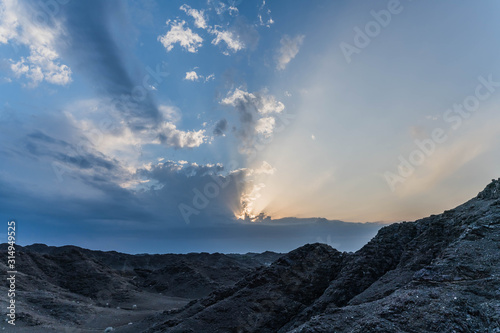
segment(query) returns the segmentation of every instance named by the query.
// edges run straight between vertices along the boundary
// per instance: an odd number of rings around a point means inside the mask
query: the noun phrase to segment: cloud
[[[62,23],[52,16],[45,22],[39,22],[35,20],[37,12],[36,6],[31,6],[26,2],[19,2],[11,0],[5,0],[0,3],[0,44],[4,44],[11,43],[24,45],[29,47],[29,56],[14,60],[10,59],[11,64],[10,68],[17,78],[25,77],[29,79],[29,86],[34,87],[43,81],[58,85],[66,85],[72,82],[72,70],[66,65],[61,63],[61,58],[57,50],[58,46],[57,41],[65,36],[65,32]]]
[[[52,161],[55,168],[64,166],[65,169],[69,169],[76,170],[80,172],[92,170],[92,173],[97,173],[106,174],[109,179],[118,179],[117,175],[123,171],[116,160],[110,158],[99,152],[89,148],[89,146],[82,148],[83,147],[60,139],[57,139],[39,130],[37,130],[27,135],[24,140],[26,151],[34,157],[39,158],[44,157]]]
[[[81,101],[68,107],[64,112],[74,127],[79,129],[82,134],[87,137],[94,147],[104,154],[118,158],[129,167],[135,168],[145,145],[160,144],[177,149],[198,147],[206,141],[205,130],[197,130],[187,131],[179,130],[175,124],[181,119],[181,111],[176,107],[162,104],[158,107],[162,121],[157,126],[135,131],[130,130],[127,123],[121,120],[121,111],[108,99]],[[88,110],[96,110],[91,112]]]
[[[173,22],[167,21],[167,25],[171,24],[171,29],[164,35],[158,36],[158,39],[168,52],[172,50],[175,44],[177,43],[187,51],[195,54],[198,50],[198,48],[202,46],[203,39],[197,34],[192,31],[189,27],[183,28],[186,23],[185,21],[178,21],[174,20]]]
[[[230,105],[234,106],[239,110],[246,114],[253,110],[260,114],[279,113],[283,111],[285,107],[283,103],[276,100],[275,96],[259,93],[250,93],[237,88],[232,91],[234,92],[229,92],[226,98],[221,101],[221,104],[226,105]]]
[[[159,212],[172,210],[173,218],[178,221],[194,223],[214,224],[234,221],[234,215],[233,211],[239,207],[241,184],[244,180],[244,171],[234,171],[230,172],[221,164],[210,164],[200,165],[183,161],[166,161],[152,166],[148,169],[139,170],[138,174],[147,179],[151,179],[151,184],[149,188],[142,196],[149,202],[152,209]],[[185,220],[179,207],[181,204],[192,209],[193,214],[189,215],[189,221]]]
[[[277,64],[276,68],[279,70],[284,70],[289,62],[297,55],[305,37],[304,35],[298,35],[292,39],[288,35],[284,35],[280,42],[281,46],[278,52],[277,57]]]
[[[180,118],[180,111],[172,106],[158,106],[150,92],[152,90],[150,81],[160,85],[167,74],[161,66],[157,65],[155,69],[147,67],[142,74],[133,67],[139,65],[130,57],[127,49],[114,34],[115,31],[128,32],[130,24],[125,2],[117,1],[96,1],[91,3],[73,2],[66,6],[67,16],[67,29],[70,39],[70,48],[66,51],[82,69],[96,84],[103,95],[94,106],[102,110],[101,117],[112,118],[116,128],[115,133],[108,133],[100,129],[96,119],[89,119],[84,109],[77,117],[72,109],[67,112],[75,117],[76,125],[87,132],[95,130],[104,134],[105,140],[101,140],[101,146],[109,142],[107,152],[125,149],[138,153],[143,145],[158,142],[174,148],[190,148],[199,146],[204,140],[203,131],[180,131],[175,124]],[[185,22],[174,23],[171,31],[164,36],[166,41],[177,36],[182,47],[186,46],[181,35],[175,35],[176,27],[182,27]],[[145,86],[145,80],[149,85]]]
[[[191,148],[198,147],[204,143],[206,139],[205,130],[191,131],[184,131],[177,129],[175,125],[169,122],[165,122],[162,127],[158,136],[161,143],[169,147],[180,148]]]
[[[80,73],[90,79],[98,93],[105,99],[114,104],[114,108],[119,112],[124,122],[134,131],[141,131],[147,129],[154,129],[161,120],[161,116],[150,92],[154,90],[152,85],[161,83],[167,74],[159,64],[153,69],[142,65],[134,58],[128,44],[123,43],[122,35],[133,35],[130,19],[127,15],[126,3],[121,1],[98,1],[91,0],[83,2],[77,1],[68,3],[62,10],[64,11],[67,35],[64,53],[73,63],[72,67],[79,69]],[[144,67],[143,71],[136,70]]]
[[[237,136],[241,139],[240,152],[250,155],[255,153],[256,147],[260,145],[259,142],[270,139],[275,128],[276,120],[274,116],[281,113],[285,109],[285,105],[279,101],[272,95],[257,92],[251,93],[237,88],[228,93],[226,98],[222,99],[220,103],[227,106],[231,106],[238,111],[240,123],[240,127],[236,131]]]
[[[175,124],[176,123],[181,119],[181,112],[179,108],[173,106],[167,105],[160,105],[158,108],[160,112],[162,115],[163,119],[167,121]]]
[[[254,173],[257,174],[262,174],[271,175],[275,173],[276,172],[276,168],[275,168],[265,161],[263,161],[261,166],[258,168],[253,170]]]
[[[155,163],[140,162],[139,152],[131,152],[128,148],[136,142],[151,144],[156,133],[144,133],[143,137],[129,131],[127,127],[109,127],[100,121],[99,108],[87,110],[92,103],[88,102],[81,108],[87,111],[87,117],[82,119],[66,117],[59,112],[53,115],[41,114],[35,119],[28,118],[23,119],[23,125],[14,127],[14,120],[0,123],[2,146],[0,153],[0,159],[5,160],[0,175],[0,183],[6,179],[20,192],[29,191],[25,196],[25,206],[18,211],[36,215],[40,212],[40,218],[59,222],[98,219],[114,221],[126,220],[139,226],[144,221],[168,221],[184,223],[177,206],[172,203],[167,205],[163,199],[173,197],[190,199],[192,186],[202,186],[208,177],[190,178],[194,175],[208,174],[208,170],[216,171],[221,170],[220,166],[214,165],[199,166],[181,161],[177,163],[183,169],[182,174],[176,175],[177,185],[168,184],[162,199],[154,198],[155,186],[164,187],[166,184],[153,177],[146,177],[144,172],[155,169]],[[182,147],[196,146],[201,133],[180,131],[172,124],[167,124],[168,130],[165,134],[167,145]],[[14,214],[16,208],[12,205],[7,212]],[[54,207],[50,211],[43,207]],[[128,159],[126,154],[131,154],[132,158]],[[75,111],[76,116],[81,116]]]
[[[217,122],[213,131],[213,134],[217,136],[222,136],[227,128],[227,121],[226,119],[222,119]]]
[[[235,3],[234,3],[230,5],[226,4],[224,1],[218,0],[208,0],[208,4],[214,9],[217,15],[222,15],[226,12],[228,12],[230,16],[235,16],[239,14],[239,10],[238,9],[235,5]],[[242,1],[237,0],[239,1],[238,3]]]
[[[190,7],[189,5],[184,4],[179,8],[182,10],[187,14],[195,19],[195,25],[197,28],[206,29],[207,27],[207,23],[204,16],[204,10],[197,10]]]
[[[363,225],[346,224],[337,229],[330,227],[326,220],[281,220],[265,221],[251,225],[244,221],[235,221],[233,213],[241,211],[241,196],[244,189],[255,186],[264,192],[260,179],[253,183],[249,175],[272,175],[276,169],[266,162],[253,169],[231,170],[221,164],[199,164],[182,161],[166,161],[150,163],[131,171],[118,160],[102,154],[90,147],[82,153],[77,152],[82,133],[57,111],[51,118],[46,114],[23,119],[23,125],[14,127],[14,123],[0,123],[2,144],[0,151],[0,158],[4,161],[0,175],[0,217],[4,220],[15,218],[19,221],[30,221],[22,245],[41,241],[54,245],[65,243],[106,250],[120,250],[128,252],[170,252],[207,251],[240,252],[269,250],[269,239],[273,239],[273,250],[286,251],[331,233],[336,243],[346,243],[345,250],[355,250],[353,243],[360,246],[376,233],[376,228]],[[189,226],[185,221],[179,208],[182,203],[194,209]],[[58,169],[62,174],[62,182],[58,181],[51,162],[57,162]],[[261,193],[257,190],[245,196],[250,204]],[[131,240],[144,246],[130,247]],[[90,107],[90,111],[98,115],[99,108]],[[147,243],[136,241],[148,237]],[[105,236],[96,239],[100,233]]]
[[[271,16],[271,10],[267,7],[266,2],[265,0],[263,0],[263,1],[259,9],[258,20],[259,18],[259,25],[261,26],[265,26],[269,29],[272,24],[274,24],[274,21]]]
[[[215,75],[213,74],[211,74],[205,77],[206,76],[197,73],[196,71],[192,70],[193,71],[186,72],[186,74],[184,80],[193,81],[193,82],[203,80],[205,83],[215,79]]]
[[[272,133],[274,129],[275,125],[275,118],[273,117],[266,117],[258,120],[255,127],[255,131],[260,134],[262,134],[266,137],[269,137]]]
[[[238,9],[233,5],[228,5],[223,2],[217,1],[209,1],[209,5],[212,5],[218,15],[222,15],[227,12],[235,18],[229,19],[233,22],[227,23],[225,28],[220,25],[209,26],[205,14],[205,10],[198,10],[191,8],[188,4],[183,4],[179,9],[195,19],[194,25],[198,28],[205,30],[214,37],[211,42],[212,45],[224,47],[222,53],[226,55],[240,51],[246,48],[254,48],[258,42],[259,36],[253,24],[248,24],[244,17],[238,16]],[[203,42],[202,38],[188,28],[184,28],[185,21],[178,22],[174,21],[171,33],[175,27],[175,34],[166,39],[168,34],[158,38],[162,38],[162,43],[169,52],[172,49],[175,43],[181,40],[186,41],[183,46],[192,52],[196,52]],[[186,42],[189,40],[193,41],[190,43]],[[211,12],[211,7],[207,11]],[[166,24],[170,24],[169,20]]]
[[[233,52],[239,51],[245,48],[245,45],[243,41],[241,41],[239,37],[235,32],[227,30],[219,30],[220,27],[216,26],[210,30],[210,33],[216,36],[212,41],[212,45],[219,45],[222,41],[226,44],[227,49]]]
[[[196,72],[197,71],[189,71],[191,72],[186,72],[185,80],[196,81],[198,81],[200,77],[198,75]]]

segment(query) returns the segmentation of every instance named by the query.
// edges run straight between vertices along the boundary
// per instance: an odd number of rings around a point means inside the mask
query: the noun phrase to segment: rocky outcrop
[[[227,332],[242,331],[276,332],[276,327],[281,327],[291,320],[297,313],[304,309],[323,293],[329,283],[340,272],[334,267],[341,267],[346,255],[333,249],[327,245],[321,244],[313,244],[304,246],[289,253],[275,262],[269,267],[260,269],[238,283],[235,287],[217,292],[206,298],[192,303],[181,312],[171,313],[169,320],[153,327],[147,332],[161,332],[171,330],[177,332]]]
[[[366,245],[354,254],[341,253],[325,245],[317,244],[307,245],[291,252],[267,268],[263,268],[241,281],[231,289],[192,303],[180,311],[169,312],[150,320],[155,322],[147,332],[370,332],[500,332],[500,179],[492,182],[475,198],[454,209],[413,222],[398,223],[385,227]]]

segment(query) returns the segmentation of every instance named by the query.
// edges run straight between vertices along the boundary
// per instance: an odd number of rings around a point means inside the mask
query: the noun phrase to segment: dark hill
[[[268,267],[259,269],[232,288],[192,303],[181,310],[166,312],[149,320],[150,328],[145,332],[329,332],[500,332],[500,179],[492,182],[477,197],[454,209],[413,222],[398,223],[385,227],[366,245],[354,254],[341,253],[323,244],[307,245],[289,253]]]

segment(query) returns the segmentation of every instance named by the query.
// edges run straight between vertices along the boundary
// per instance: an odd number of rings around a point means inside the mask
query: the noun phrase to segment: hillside
[[[398,223],[385,227],[367,244],[354,254],[339,252],[323,244],[307,245],[289,253],[268,267],[259,270],[238,283],[235,287],[192,303],[181,310],[170,311],[149,320],[152,327],[145,332],[294,332],[490,332],[500,332],[500,179],[492,182],[475,198],[454,209],[413,222]]]
[[[36,244],[25,247],[16,246],[17,254],[16,260],[18,273],[16,279],[17,322],[14,329],[5,322],[0,322],[1,330],[20,332],[58,332],[70,330],[74,332],[100,331],[109,326],[124,326],[162,310],[181,307],[193,299],[203,297],[220,288],[231,286],[263,265],[268,265],[282,255],[274,252],[224,255],[219,253],[212,254],[202,253],[152,255],[147,254],[133,255],[115,252],[92,251],[74,246],[53,247],[42,244]],[[3,257],[7,257],[6,244],[0,244],[0,252]],[[7,286],[1,285],[0,292],[7,294]],[[6,299],[1,299],[0,303],[3,309],[7,306]],[[3,261],[0,265],[2,272],[8,271]]]

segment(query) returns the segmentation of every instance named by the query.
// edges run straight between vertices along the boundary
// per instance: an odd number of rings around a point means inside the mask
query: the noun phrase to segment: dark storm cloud
[[[190,165],[170,161],[139,171],[139,177],[149,179],[152,184],[142,190],[132,190],[121,187],[101,168],[88,175],[83,169],[73,170],[72,178],[78,178],[80,182],[98,190],[99,194],[82,196],[66,195],[62,196],[55,192],[41,192],[35,188],[14,184],[0,176],[0,218],[5,220],[16,219],[23,230],[20,241],[23,245],[36,242],[43,242],[53,245],[72,244],[99,249],[132,252],[176,252],[199,251],[241,252],[270,250],[287,251],[306,243],[319,242],[327,243],[341,250],[353,251],[360,247],[374,235],[380,226],[373,224],[353,224],[321,219],[286,219],[254,223],[236,222],[227,204],[238,206],[242,182],[245,178],[243,170],[222,176],[224,169],[221,165]],[[182,219],[178,206],[181,202],[192,206],[195,193],[204,193],[206,184],[220,184],[219,193],[210,199],[205,209],[199,209],[200,213],[193,216],[189,225]],[[35,134],[41,141],[54,142],[58,140],[46,135]],[[52,182],[52,186],[59,186],[63,189],[71,185],[68,177],[63,183]]]
[[[133,32],[129,27],[126,4],[122,1],[108,1],[89,0],[85,1],[73,1],[64,7],[66,14],[66,25],[68,40],[65,52],[73,62],[72,66],[87,74],[100,91],[113,99],[118,109],[122,112],[132,129],[141,129],[155,124],[161,118],[156,105],[148,91],[148,87],[144,85],[145,70],[134,68],[129,69],[130,65],[136,63],[131,56],[132,52],[126,48],[125,43],[119,43],[119,37],[128,40]],[[132,76],[130,71],[144,73],[143,75]]]
[[[242,183],[244,176],[241,172],[234,172],[228,175],[223,175],[224,167],[220,165],[183,165],[176,162],[168,161],[154,166],[149,170],[144,169],[139,171],[139,175],[152,180],[153,185],[146,191],[139,193],[139,196],[149,203],[150,207],[154,208],[162,217],[169,216],[170,221],[180,222],[184,224],[189,223],[207,225],[224,221],[230,221],[234,219],[232,208],[238,207],[242,188]],[[189,221],[186,221],[179,207],[181,204],[190,207],[198,212],[190,217]]]
[[[47,227],[59,225],[65,229],[73,230],[89,228],[89,233],[97,231],[93,228],[100,225],[93,221],[115,221],[114,227],[126,221],[135,225],[140,225],[142,221],[148,220],[152,218],[150,213],[142,207],[135,197],[131,193],[108,182],[106,187],[101,184],[100,188],[107,195],[95,197],[89,196],[85,198],[81,197],[64,196],[41,193],[33,188],[14,185],[0,178],[0,211],[5,219],[17,219],[25,223],[29,223],[30,230],[37,230],[42,233]],[[48,233],[57,232],[57,228],[50,227]]]
[[[228,123],[226,119],[220,119],[215,125],[215,127],[213,131],[213,134],[217,136],[223,135],[227,128]]]

